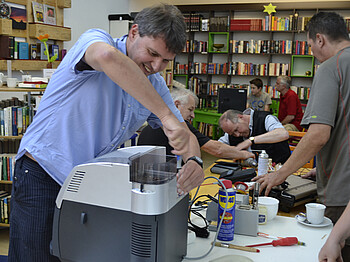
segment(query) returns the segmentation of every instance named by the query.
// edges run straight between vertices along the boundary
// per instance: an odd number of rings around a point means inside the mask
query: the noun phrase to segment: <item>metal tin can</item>
[[[258,176],[263,175],[267,173],[268,173],[268,160],[269,156],[268,155],[265,151],[266,150],[261,150],[263,151],[259,154],[258,165]]]
[[[218,240],[225,241],[232,241],[234,237],[235,212],[236,192],[232,187],[232,181],[228,180],[224,180],[223,182],[228,192],[228,200],[227,199],[225,191],[223,188],[220,189],[218,195],[218,203],[219,201],[218,210],[218,227],[224,211],[227,200],[228,202],[227,207],[222,224],[219,230],[218,236]]]

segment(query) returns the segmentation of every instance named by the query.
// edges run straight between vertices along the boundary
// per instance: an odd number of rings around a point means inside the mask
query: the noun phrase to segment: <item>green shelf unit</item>
[[[187,89],[188,87],[188,75],[186,74],[174,74],[173,77],[173,79],[177,81],[186,86]]]
[[[292,55],[291,68],[291,77],[307,77],[312,78],[314,73],[314,56],[310,55]]]
[[[209,37],[208,42],[209,50],[208,48],[209,53],[228,53],[229,49],[229,32],[209,32]],[[218,51],[214,46],[214,44],[223,44],[224,46]]]

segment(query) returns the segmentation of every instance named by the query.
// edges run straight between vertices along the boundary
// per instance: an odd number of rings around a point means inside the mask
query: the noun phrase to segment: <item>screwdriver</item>
[[[287,237],[285,238],[280,239],[276,240],[271,241],[273,242],[259,244],[251,245],[247,245],[247,247],[254,247],[267,245],[280,246],[289,246],[293,245],[298,244],[298,240],[297,237]]]

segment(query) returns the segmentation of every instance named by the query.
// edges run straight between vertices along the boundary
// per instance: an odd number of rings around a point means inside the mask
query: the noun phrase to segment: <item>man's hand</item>
[[[164,120],[162,120],[163,128],[164,132],[168,138],[169,142],[169,144],[175,149],[171,152],[176,155],[182,155],[188,152],[189,151],[190,141],[190,134],[191,134],[185,123],[180,123],[174,115],[173,116]]]
[[[203,170],[199,165],[199,164],[192,160],[190,160],[183,166],[177,175],[177,181],[178,193],[181,194],[189,192],[194,188],[200,185],[201,185],[204,180],[204,174]]]
[[[237,149],[241,150],[249,148],[252,144],[252,142],[248,139],[245,140],[237,145]]]
[[[329,238],[325,244],[322,248],[319,253],[318,258],[320,262],[343,262],[343,260],[341,254],[341,250],[344,246],[345,245],[345,241],[344,241],[341,243],[337,242],[330,238]]]
[[[241,150],[240,152],[239,150],[240,157],[236,159],[240,159],[244,160],[250,158],[256,159],[255,158],[255,154],[251,152],[245,150]]]
[[[252,181],[256,181],[256,182],[260,183],[260,192],[261,194],[262,190],[266,188],[265,192],[265,196],[268,196],[270,192],[273,187],[279,185],[285,181],[285,178],[278,173],[278,171],[275,172],[266,174],[253,178]]]
[[[308,173],[307,173],[303,175],[301,175],[302,178],[311,179],[315,180],[316,178],[316,168],[311,169]]]

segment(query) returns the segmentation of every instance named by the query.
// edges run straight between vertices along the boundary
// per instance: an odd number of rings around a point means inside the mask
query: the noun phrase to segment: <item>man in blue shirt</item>
[[[51,80],[40,103],[37,113],[22,140],[16,159],[11,205],[9,261],[59,261],[49,254],[49,244],[51,240],[52,222],[55,200],[61,186],[73,167],[96,157],[112,151],[128,139],[147,120],[153,127],[162,126],[174,149],[173,153],[183,156],[186,164],[178,175],[178,193],[184,193],[201,184],[204,174],[201,167],[200,152],[196,139],[187,128],[179,111],[175,108],[165,82],[158,73],[182,50],[186,40],[185,25],[181,12],[174,6],[161,4],[143,10],[137,15],[128,35],[115,39],[105,32],[97,29],[90,30],[83,34],[64,58]]]

